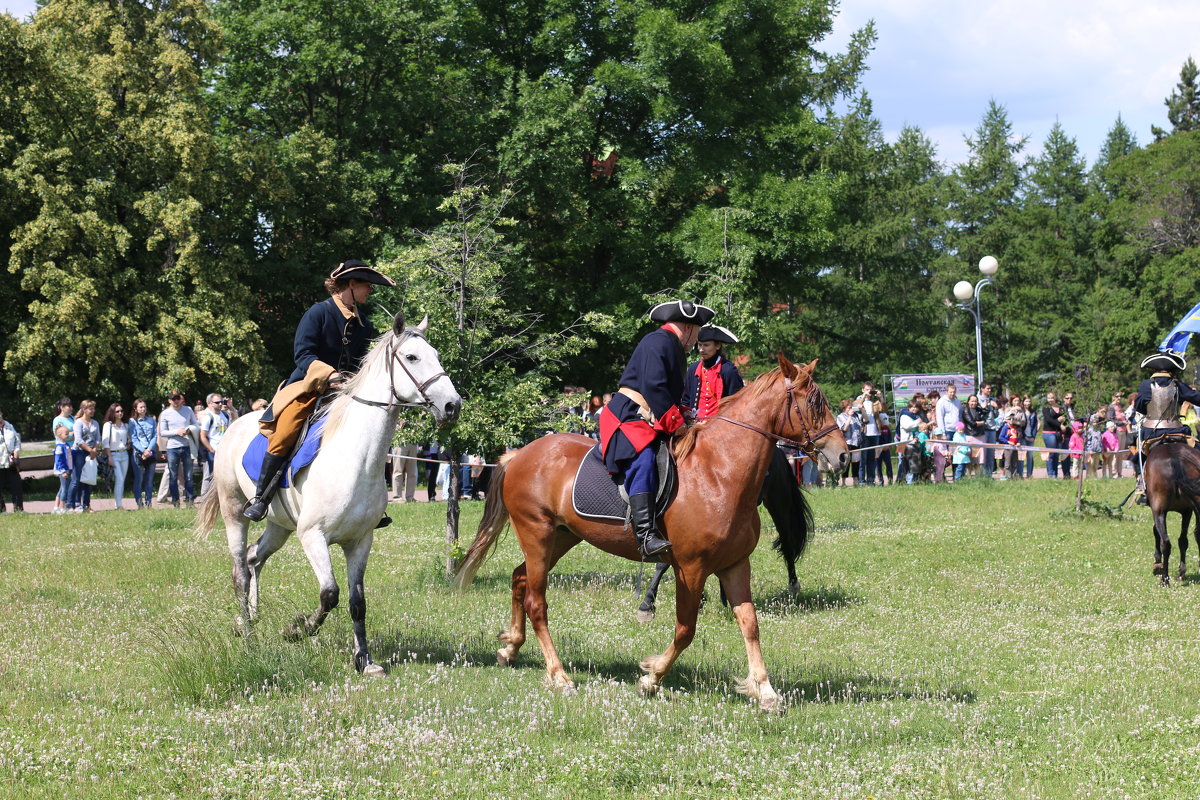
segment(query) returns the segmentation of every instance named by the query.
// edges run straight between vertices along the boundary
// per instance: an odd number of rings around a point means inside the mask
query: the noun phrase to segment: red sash
[[[612,438],[619,429],[634,447],[635,451],[639,453],[652,443],[657,435],[656,431],[645,421],[639,418],[622,424],[606,405],[599,416],[600,443],[599,441],[601,455],[605,456]]]
[[[697,363],[695,374],[699,380],[699,384],[697,400],[697,417],[706,418],[716,416],[719,402],[723,395],[723,380],[721,373],[722,357],[718,355],[713,367],[705,369],[702,361]]]

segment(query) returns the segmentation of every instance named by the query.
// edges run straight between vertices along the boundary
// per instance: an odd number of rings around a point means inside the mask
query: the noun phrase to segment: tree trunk
[[[460,458],[457,449],[451,448],[444,452],[449,461],[449,470],[445,489],[447,506],[446,525],[446,544],[447,548],[446,565],[446,573],[448,578],[453,578],[459,562],[455,556],[459,539],[459,518],[460,514],[459,501],[461,485],[461,470],[458,462]]]

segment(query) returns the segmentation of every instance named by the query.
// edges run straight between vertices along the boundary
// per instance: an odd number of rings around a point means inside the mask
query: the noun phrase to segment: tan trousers
[[[305,422],[313,411],[320,397],[319,393],[307,393],[300,396],[294,401],[275,413],[274,430],[267,432],[268,438],[267,452],[274,455],[284,457],[291,455]]]

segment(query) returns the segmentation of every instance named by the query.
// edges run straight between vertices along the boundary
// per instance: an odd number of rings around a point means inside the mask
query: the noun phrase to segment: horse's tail
[[[777,536],[773,544],[774,549],[782,555],[791,570],[805,552],[813,525],[812,510],[796,479],[792,466],[784,452],[778,448],[773,448],[772,462],[763,489],[763,501],[777,530]]]
[[[509,522],[509,515],[503,499],[503,490],[508,458],[502,458],[489,481],[485,509],[474,540],[470,546],[464,559],[457,569],[452,584],[456,590],[463,591],[472,581],[477,571],[493,550],[501,534]]]
[[[217,517],[220,511],[220,503],[216,486],[216,481],[214,480],[207,491],[202,495],[196,505],[197,513],[194,530],[198,538],[209,534],[214,528]]]

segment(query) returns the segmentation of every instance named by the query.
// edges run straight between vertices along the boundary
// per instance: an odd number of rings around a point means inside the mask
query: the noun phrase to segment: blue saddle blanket
[[[292,476],[312,463],[319,450],[326,416],[322,415],[309,426],[301,443],[292,456],[280,482],[280,486],[285,487],[290,485]],[[263,456],[267,449],[267,437],[260,432],[251,442],[244,454],[242,460],[243,467],[250,479],[256,483],[259,479]]]

